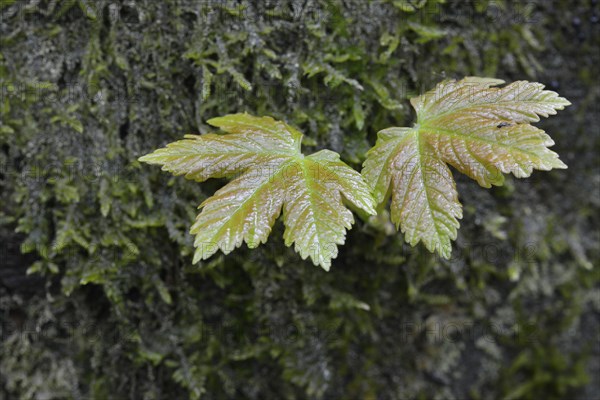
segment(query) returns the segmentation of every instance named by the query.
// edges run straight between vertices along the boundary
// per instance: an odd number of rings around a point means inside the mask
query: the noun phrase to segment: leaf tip
[[[365,212],[371,216],[376,216],[378,213],[376,209],[377,205],[374,199],[372,199],[370,203],[369,205],[368,203],[368,209],[364,209]]]
[[[572,104],[569,100],[563,97],[558,97],[557,99],[562,107],[563,108],[558,108],[562,110],[565,107],[571,106]]]
[[[137,161],[145,163],[151,163],[152,159],[152,154],[154,153],[150,153],[145,155],[144,155],[137,158]]]
[[[553,165],[553,168],[556,169],[568,169],[568,166],[561,160],[557,158],[555,161],[555,165]]]
[[[443,259],[448,260],[451,258],[452,248],[452,246],[450,242],[446,242],[448,243],[443,243],[438,245],[436,251],[437,249],[437,252]]]
[[[223,120],[224,117],[214,117],[206,121],[207,123],[208,124],[215,127],[219,127],[219,126]]]
[[[326,272],[330,272],[331,262],[319,262],[314,265],[322,267]]]
[[[192,264],[194,265],[198,263],[203,259],[202,254],[199,248],[197,248],[195,252],[193,257]]]

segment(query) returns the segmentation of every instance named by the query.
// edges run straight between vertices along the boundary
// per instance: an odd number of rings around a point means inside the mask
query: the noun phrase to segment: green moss
[[[589,21],[598,6],[540,2],[495,2],[457,3],[385,1],[368,3],[332,1],[224,2],[169,1],[1,2],[0,194],[3,249],[8,261],[0,267],[0,317],[3,343],[0,349],[0,392],[7,398],[186,398],[494,398],[589,397],[598,391],[598,349],[588,350],[598,331],[598,273],[589,267],[598,264],[597,154],[600,144],[589,128],[598,125],[598,96],[592,71],[599,63],[597,26]],[[404,125],[412,119],[406,99],[446,77],[490,75],[509,80],[532,79],[551,85],[575,105],[544,124],[569,170],[534,175],[530,180],[509,179],[506,187],[487,191],[456,175],[466,214],[450,261],[439,260],[420,247],[410,249],[384,218],[357,224],[328,274],[297,258],[274,231],[268,243],[256,250],[240,249],[226,257],[216,256],[197,267],[191,266],[192,238],[187,232],[198,204],[220,186],[220,181],[200,186],[139,165],[136,158],[187,133],[207,132],[206,119],[243,110],[286,120],[306,133],[307,152],[326,147],[341,152],[343,160],[358,167],[380,128]],[[537,332],[532,343],[515,334],[531,327]]]

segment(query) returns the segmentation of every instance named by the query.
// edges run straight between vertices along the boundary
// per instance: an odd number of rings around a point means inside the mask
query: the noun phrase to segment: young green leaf
[[[268,117],[256,117],[246,114],[235,114],[209,120],[209,124],[219,128],[228,134],[187,135],[184,139],[140,158],[144,162],[161,165],[163,170],[201,182],[209,178],[229,177],[234,179],[201,204],[202,209],[191,229],[191,233],[195,235],[195,248],[194,263],[207,258],[219,250],[227,254],[245,242],[249,248],[254,248],[267,240],[273,225],[283,209],[284,237],[286,245],[295,244],[295,249],[303,259],[310,257],[315,265],[319,265],[328,271],[332,258],[337,257],[337,245],[344,244],[346,231],[354,221],[352,214],[343,201],[370,214],[375,214],[373,197],[361,175],[341,161],[338,154],[326,149],[306,157],[300,151],[302,134],[291,126]]]
[[[517,177],[528,177],[534,169],[567,168],[549,148],[554,143],[547,133],[529,124],[551,115],[571,104],[553,91],[543,90],[543,84],[520,81],[498,88],[505,81],[488,78],[468,77],[459,81],[451,80],[440,83],[433,90],[410,100],[417,113],[417,123],[411,128],[388,128],[379,132],[377,143],[367,154],[362,173],[373,192],[377,204],[384,204],[391,193],[391,219],[401,229],[407,242],[414,246],[421,240],[431,252],[436,252],[448,259],[451,252],[451,240],[455,240],[462,214],[455,183],[447,164],[474,179],[482,186],[488,188],[492,185],[502,185],[504,181],[503,173],[512,173]]]

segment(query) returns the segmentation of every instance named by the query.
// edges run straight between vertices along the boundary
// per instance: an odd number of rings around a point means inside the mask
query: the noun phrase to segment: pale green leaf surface
[[[257,140],[260,138],[279,147],[283,143],[295,150],[299,151],[302,138],[302,134],[294,128],[281,121],[277,121],[270,117],[257,117],[245,113],[235,114],[209,119],[208,124],[219,128],[225,132],[236,134],[244,134],[248,139]]]
[[[317,264],[328,270],[330,266],[330,260],[338,255],[337,245],[344,244],[346,229],[350,229],[354,221],[352,213],[344,206],[342,195],[355,206],[371,214],[375,214],[374,205],[370,192],[361,175],[339,160],[339,155],[329,150],[323,150],[307,157],[291,165],[286,174],[287,194],[284,206],[285,242],[288,246],[295,242],[295,249],[303,259],[309,257]]]
[[[517,81],[501,88],[491,87],[505,82],[497,79],[471,77],[458,81],[450,80],[442,82],[433,89],[423,95],[410,100],[417,113],[417,124],[429,123],[434,124],[449,113],[456,114],[475,114],[482,118],[486,118],[516,123],[531,122],[539,122],[539,116],[547,117],[556,114],[556,110],[560,110],[571,103],[554,92],[543,90],[544,85],[525,81]]]
[[[293,245],[303,259],[310,257],[314,264],[329,270],[332,258],[337,256],[337,245],[344,244],[346,231],[354,221],[351,211],[344,205],[343,200],[369,214],[375,213],[372,195],[361,174],[340,161],[338,153],[324,150],[307,157],[300,152],[301,133],[289,125],[268,117],[254,117],[247,114],[236,114],[209,120],[210,124],[226,131],[226,135],[210,134],[188,137],[139,159],[148,163],[162,165],[164,170],[200,181],[213,177],[223,177],[235,174],[240,174],[200,205],[202,209],[191,229],[191,233],[195,235],[195,248],[194,263],[209,257],[219,250],[226,254],[245,243],[252,249],[267,240],[275,221],[283,210],[283,220],[286,227],[284,237],[286,245]]]
[[[370,214],[375,214],[374,203],[371,193],[370,188],[366,185],[363,177],[360,173],[349,167],[340,159],[339,154],[329,150],[322,150],[307,157],[312,162],[311,167],[315,170],[318,179],[331,185],[331,187],[341,192],[345,198],[354,206],[359,209],[363,210]]]
[[[367,152],[367,156],[362,173],[366,180],[372,187],[375,200],[378,204],[382,203],[386,200],[389,190],[393,173],[391,167],[393,158],[397,155],[397,146],[403,136],[410,132],[411,128],[394,127],[382,130],[378,134],[378,140],[376,145]]]
[[[280,213],[284,195],[284,186],[281,181],[283,168],[279,167],[273,174],[256,174],[252,170],[230,182],[201,204],[202,211],[197,217],[195,222],[192,226],[190,232],[195,235],[195,245],[197,249],[194,258],[194,263],[209,257],[220,249],[226,255],[246,241],[249,248],[254,248],[267,240],[273,224]]]
[[[379,132],[376,145],[368,152],[362,173],[372,189],[376,202],[383,205],[391,192],[391,218],[405,235],[405,239],[413,246],[421,240],[430,251],[436,251],[447,259],[451,254],[450,240],[454,240],[462,213],[455,186],[448,164],[477,181],[482,186],[503,185],[505,173],[511,173],[520,178],[529,176],[534,169],[547,170],[566,167],[554,152],[547,148],[555,144],[544,131],[529,124],[550,115],[570,104],[567,100],[550,91],[543,90],[543,84],[518,81],[501,88],[492,87],[504,83],[499,79],[469,77],[459,81],[444,81],[428,92],[410,100],[417,113],[417,122],[413,128],[389,128]]]
[[[463,217],[454,181],[450,171],[444,162],[440,160],[429,146],[420,136],[418,130],[402,128],[391,128],[380,132],[377,144],[369,153],[364,169],[366,181],[375,183],[377,201],[383,201],[390,186],[392,195],[391,219],[401,228],[407,242],[415,246],[421,239],[430,251],[438,251],[443,257],[449,257],[451,249],[450,240],[455,239],[459,225],[457,218]]]
[[[171,143],[165,147],[140,158],[140,161],[161,165],[163,170],[201,182],[211,178],[223,178],[242,172],[251,167],[258,167],[286,161],[290,157],[297,153],[301,139],[301,134],[291,127],[268,117],[259,118],[245,114],[236,114],[226,117],[211,119],[208,123],[232,134],[224,135],[211,133],[202,135],[185,135],[186,139]]]

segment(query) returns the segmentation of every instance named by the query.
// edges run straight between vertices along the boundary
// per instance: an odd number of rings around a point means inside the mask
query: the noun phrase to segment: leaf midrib
[[[518,104],[524,103],[528,104],[530,103],[538,105],[546,104],[539,101],[531,100],[520,100],[518,101],[503,101],[491,103],[478,103],[474,104],[451,109],[442,113],[436,114],[430,117],[426,117],[422,119],[418,114],[417,119],[417,123],[422,125],[423,124],[430,123],[444,116],[455,113],[463,112],[472,108],[484,107],[490,104],[498,105],[513,105],[518,108]],[[533,115],[537,118],[533,122],[539,121],[539,115],[533,111]],[[498,118],[499,122],[506,121]]]
[[[406,139],[408,137],[414,133],[407,131],[401,136],[394,137],[389,139],[388,141],[396,141],[395,145],[392,142],[393,149],[389,153],[385,160],[383,167],[378,174],[376,183],[375,188],[382,185],[382,179],[385,180],[384,176],[386,172],[385,170],[388,165],[392,163],[396,156],[399,148]],[[387,188],[383,193],[383,198],[379,199],[382,203],[385,199],[389,199],[386,193],[388,190]],[[384,186],[389,186],[393,179],[393,173],[390,177],[389,184]]]
[[[425,126],[421,125],[419,131],[427,131],[435,134],[461,138],[461,139],[477,141],[508,149],[512,151],[515,151],[523,153],[533,157],[539,160],[543,160],[540,156],[532,152],[516,147],[496,141],[491,140],[483,138],[479,136],[470,136],[466,134],[459,131],[454,131],[442,128],[434,127],[426,125]]]
[[[317,262],[321,263],[321,257],[322,259],[321,250],[321,233],[319,227],[318,221],[315,215],[315,204],[313,199],[314,195],[314,189],[313,187],[314,179],[311,179],[307,170],[306,165],[306,161],[305,159],[301,161],[302,167],[303,180],[305,181],[309,199],[310,203],[310,213],[314,222],[315,229],[317,240],[319,244],[318,255],[319,261]]]
[[[432,204],[429,195],[428,186],[425,181],[425,178],[422,159],[423,158],[425,142],[421,140],[419,130],[417,129],[414,134],[415,134],[417,143],[417,152],[419,155],[419,164],[421,179],[426,197],[428,208],[429,214],[436,232],[437,239],[436,242],[440,244],[440,251],[442,250],[442,246],[440,233],[438,227],[436,220],[433,214]],[[418,220],[420,222],[420,216]]]
[[[269,177],[266,181],[261,184],[257,185],[254,191],[241,203],[238,206],[231,214],[228,221],[232,221],[235,216],[243,209],[245,205],[259,193],[267,184],[272,185],[276,184],[273,182],[269,182],[273,179],[278,178],[280,174],[293,158],[290,158],[282,163],[274,174]],[[213,236],[216,237],[222,235],[224,228],[228,226],[228,223],[225,223],[219,228]],[[251,173],[249,170],[245,173]]]

